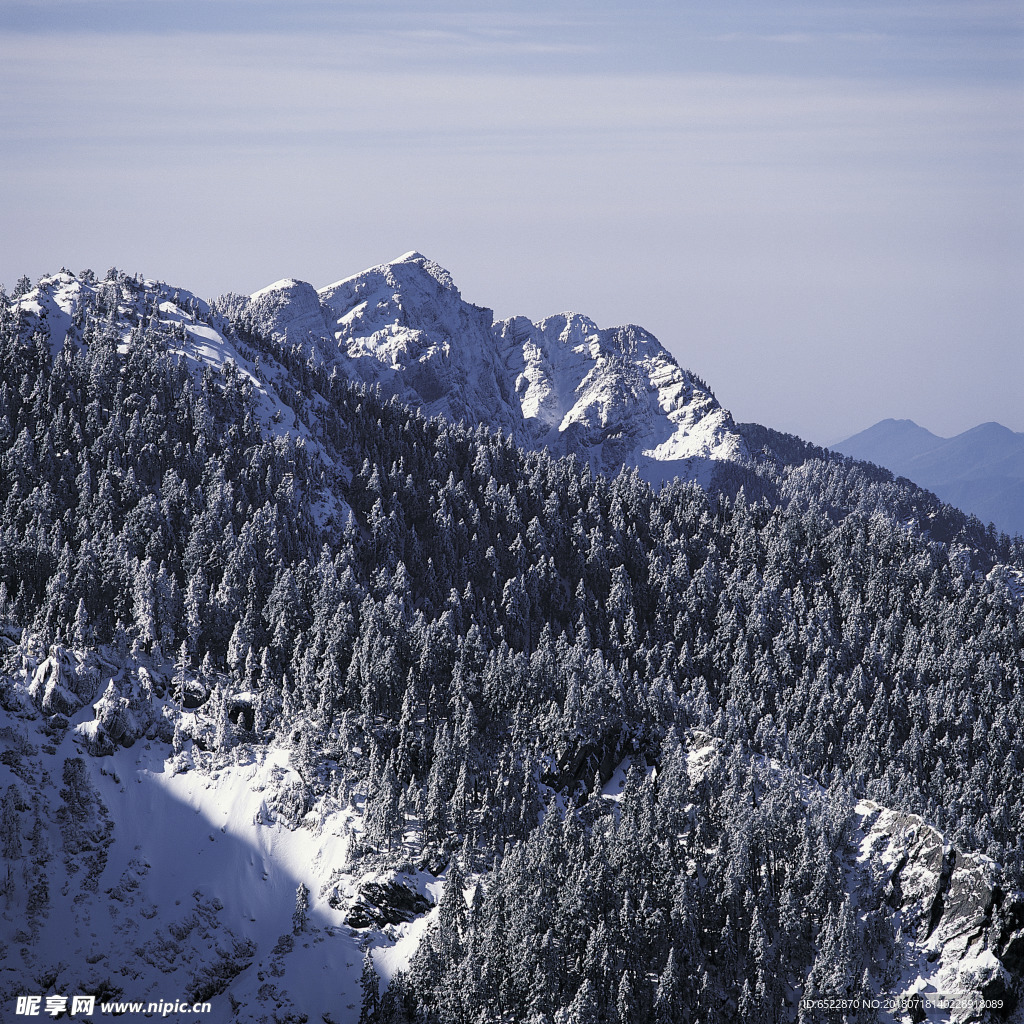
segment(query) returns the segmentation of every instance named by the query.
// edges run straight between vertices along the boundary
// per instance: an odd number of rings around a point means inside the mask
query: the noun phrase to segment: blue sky
[[[732,412],[827,444],[887,416],[908,417],[946,436],[992,418],[1024,432],[1024,123],[1024,17],[1018,2],[787,3],[479,3],[262,3],[245,0],[4,3],[0,0],[0,282],[57,269],[120,266],[210,295],[255,289],[287,275],[322,285],[415,247],[447,267],[468,300],[535,318],[573,308],[604,324],[640,322],[710,384]]]

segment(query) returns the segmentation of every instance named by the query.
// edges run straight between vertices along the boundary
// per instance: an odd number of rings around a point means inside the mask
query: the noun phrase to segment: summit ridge
[[[653,484],[678,476],[707,483],[716,462],[746,455],[746,446],[731,417],[704,383],[681,367],[653,335],[636,325],[602,329],[582,314],[567,312],[535,322],[521,316],[496,321],[491,310],[465,301],[447,270],[415,250],[320,289],[288,279],[252,294],[249,312],[258,332],[301,343],[355,379],[378,384],[407,404],[422,408],[425,413],[501,429],[526,448],[544,447],[559,455],[574,453],[598,472],[615,473],[624,465],[636,467]]]

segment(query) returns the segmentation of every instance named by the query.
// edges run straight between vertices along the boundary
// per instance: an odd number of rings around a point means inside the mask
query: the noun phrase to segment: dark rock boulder
[[[366,881],[361,884],[356,897],[347,916],[347,924],[358,929],[371,927],[380,928],[386,925],[407,922],[428,911],[433,906],[428,898],[399,882]]]

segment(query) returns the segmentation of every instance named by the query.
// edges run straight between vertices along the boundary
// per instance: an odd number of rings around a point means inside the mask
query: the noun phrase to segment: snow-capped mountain
[[[984,423],[950,438],[939,437],[910,420],[887,419],[831,447],[843,454],[883,466],[935,492],[941,499],[976,515],[984,522],[993,522],[999,529],[1012,534],[1024,534],[1024,434],[1014,432],[995,422]]]
[[[1018,551],[906,483],[758,425],[740,425],[640,327],[602,330],[581,315],[501,321],[463,300],[443,269],[414,253],[321,290],[294,280],[212,301],[121,273],[49,276],[0,303],[0,894],[0,1003],[19,1015],[79,995],[104,1012],[162,1012],[156,997],[207,1003],[215,1020],[405,1022],[462,1019],[664,1022],[813,1019],[814,999],[878,996],[878,1021],[1020,1019],[1024,946],[1019,758],[1024,709],[1012,696],[1024,670],[1016,632],[1024,567]],[[650,490],[633,474],[596,478],[583,463],[518,450],[520,446],[573,452],[601,471],[632,463],[651,479],[682,473],[712,486]]]
[[[464,301],[447,271],[415,251],[396,259],[316,291],[307,283],[285,279],[254,294],[247,312],[256,331],[309,347],[322,361],[338,365],[349,377],[374,383],[428,414],[499,428],[525,447],[545,447],[557,454],[575,453],[599,471],[614,473],[623,465],[635,466],[653,483],[678,476],[708,481],[715,460],[738,458],[747,449],[729,414],[700,380],[682,369],[654,337],[636,325],[602,330],[585,316],[569,312],[533,323],[522,316],[496,322],[490,310]]]
[[[533,323],[523,316],[495,322],[492,311],[465,301],[446,270],[415,251],[320,289],[293,279],[283,279],[247,297],[232,296],[223,306],[261,335],[297,345],[317,363],[338,368],[347,378],[372,385],[427,414],[498,429],[525,448],[545,447],[555,455],[575,454],[597,471],[614,475],[623,465],[634,466],[653,484],[679,476],[708,485],[715,463],[747,455],[747,448],[731,417],[699,378],[684,370],[652,334],[635,325],[603,329],[581,314],[565,313]],[[121,293],[112,298],[110,283],[94,284],[64,272],[44,279],[19,301],[19,308],[45,322],[54,353],[82,320],[83,303],[117,303],[127,332],[148,321],[179,325],[180,353],[198,370],[232,360],[258,393],[264,425],[310,437],[311,427],[283,400],[276,385],[282,376],[263,360],[262,370],[239,348],[226,321],[193,293],[161,283],[124,278]]]

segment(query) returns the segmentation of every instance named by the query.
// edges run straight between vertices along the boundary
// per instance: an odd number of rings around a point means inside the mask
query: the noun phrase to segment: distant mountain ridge
[[[831,447],[840,453],[883,466],[932,490],[942,499],[1011,534],[1024,534],[1024,433],[1017,433],[995,422],[984,423],[950,438],[939,437],[910,420],[887,419]]]

